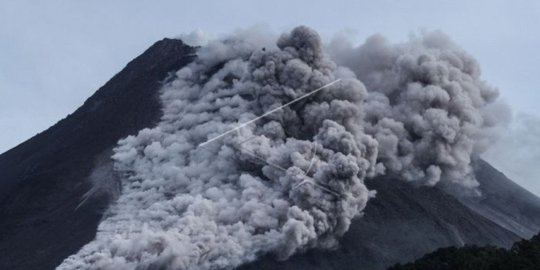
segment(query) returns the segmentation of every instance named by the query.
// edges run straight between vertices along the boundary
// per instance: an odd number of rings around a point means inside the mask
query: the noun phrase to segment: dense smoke
[[[376,35],[357,49],[344,42],[328,47],[337,64],[328,56],[317,33],[305,27],[299,27],[278,38],[263,38],[245,33],[209,43],[199,49],[197,60],[176,73],[176,78],[162,88],[163,117],[157,127],[143,130],[120,141],[114,155],[115,171],[121,174],[122,192],[99,226],[96,239],[65,260],[58,269],[229,269],[253,260],[266,253],[284,259],[297,252],[312,248],[334,248],[354,218],[360,216],[369,198],[375,194],[364,186],[364,178],[386,173],[398,174],[410,182],[433,185],[444,181],[473,189],[477,183],[471,175],[470,161],[490,140],[496,121],[486,113],[496,97],[496,92],[479,79],[479,70],[475,61],[440,34],[431,34],[402,45],[391,45]],[[228,135],[212,140],[241,124],[306,95],[306,97]],[[311,90],[325,88],[311,95]]]
[[[361,123],[363,103],[367,93],[364,87],[350,72],[340,69],[323,54],[320,37],[310,29],[300,27],[278,39],[277,45],[268,44],[264,47],[234,38],[214,42],[201,49],[199,59],[177,73],[177,79],[163,89],[164,116],[157,128],[144,130],[121,141],[113,157],[118,171],[126,173],[121,195],[99,227],[97,239],[83,248],[79,253],[65,260],[59,269],[151,269],[163,267],[173,269],[213,269],[230,268],[255,259],[258,255],[271,252],[284,259],[297,251],[312,247],[330,248],[336,246],[338,238],[346,232],[352,219],[360,214],[370,195],[363,182],[365,176],[373,172],[377,143],[363,133]],[[221,140],[198,147],[202,143],[237,125],[336,80],[342,80],[322,91],[281,110]]]
[[[370,93],[364,109],[366,113],[364,128],[379,142],[379,154],[378,159],[386,172],[399,175],[404,180],[427,185],[434,185],[444,180],[446,184],[455,184],[473,190],[478,184],[474,177],[471,166],[471,158],[477,157],[495,139],[502,116],[498,112],[507,113],[503,105],[494,102],[498,95],[497,91],[480,79],[480,70],[477,62],[440,32],[432,32],[411,40],[407,43],[394,45],[380,36],[372,36],[361,46],[354,48],[342,40],[332,43],[332,51],[337,62],[350,68],[365,85]]]

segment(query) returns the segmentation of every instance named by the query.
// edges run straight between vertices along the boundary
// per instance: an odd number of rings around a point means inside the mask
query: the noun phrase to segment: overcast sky
[[[394,42],[405,41],[410,34],[424,30],[441,30],[477,58],[481,65],[484,79],[501,90],[503,97],[519,116],[519,125],[507,132],[504,146],[497,146],[486,158],[506,173],[528,188],[540,195],[540,184],[531,177],[540,175],[540,169],[531,169],[525,176],[512,173],[515,167],[499,157],[509,151],[505,146],[519,147],[519,139],[508,134],[529,133],[527,139],[540,137],[538,129],[528,129],[526,125],[539,124],[540,108],[537,104],[540,99],[540,33],[540,1],[480,1],[458,0],[442,1],[424,0],[332,1],[332,5],[310,1],[202,1],[198,0],[184,1],[74,1],[40,1],[0,0],[0,153],[13,147],[52,125],[73,111],[127,63],[156,41],[165,37],[173,37],[199,29],[215,37],[234,30],[262,24],[280,33],[302,23],[314,28],[327,38],[331,38],[334,34],[346,32],[358,42],[375,33],[381,33]],[[539,144],[526,146],[526,152],[533,155],[514,155],[517,163],[530,162],[537,163]]]

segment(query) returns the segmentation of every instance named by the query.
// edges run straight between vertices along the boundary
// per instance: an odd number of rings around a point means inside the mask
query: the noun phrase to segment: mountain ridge
[[[108,202],[108,197],[98,196],[86,201],[84,205],[78,207],[82,198],[92,186],[88,179],[99,156],[103,155],[113,147],[118,140],[139,130],[153,125],[160,118],[160,106],[157,99],[161,83],[167,76],[192,60],[194,48],[188,46],[179,40],[165,39],[157,42],[130,63],[103,86],[78,109],[45,131],[0,155],[0,216],[0,269],[53,269],[68,255],[75,252],[83,245],[94,237],[97,225]]]
[[[194,59],[196,49],[186,45],[180,40],[165,39],[158,42],[132,61],[92,96],[77,110],[50,128],[0,156],[0,214],[3,218],[0,222],[0,269],[51,269],[94,237],[96,228],[109,202],[109,196],[93,196],[81,205],[81,199],[92,186],[91,175],[100,159],[110,162],[107,158],[118,140],[141,129],[155,125],[161,114],[158,95],[161,84],[169,75]],[[482,160],[478,162],[477,171],[482,184],[496,178],[498,184],[494,187],[486,184],[484,200],[459,200],[438,189],[422,187],[416,188],[398,179],[384,177],[368,180],[367,186],[378,191],[378,196],[369,202],[364,217],[356,220],[342,240],[341,247],[333,251],[314,250],[294,256],[285,262],[278,262],[269,255],[240,269],[294,269],[306,267],[313,269],[351,269],[362,263],[367,269],[382,269],[397,262],[407,261],[444,246],[470,244],[490,244],[507,247],[540,225],[538,219],[522,217],[528,213],[540,213],[540,198],[527,196],[528,200],[520,200],[514,205],[503,204],[507,199],[527,193],[515,187],[509,192],[504,188],[515,185]],[[505,218],[522,226],[522,230],[505,223]],[[503,215],[502,219],[489,214],[490,210]],[[521,209],[518,215],[512,215],[514,209]]]
[[[310,250],[303,254],[295,255],[287,261],[281,262],[274,260],[271,256],[267,256],[261,261],[239,268],[243,270],[263,269],[358,269],[359,264],[368,269],[383,269],[396,263],[411,261],[440,247],[457,246],[462,246],[466,244],[493,245],[508,248],[519,238],[516,234],[498,226],[492,221],[484,217],[479,217],[477,213],[460,203],[458,199],[441,190],[427,187],[412,187],[407,183],[391,177],[380,177],[368,180],[367,184],[369,188],[377,190],[377,196],[368,203],[364,216],[354,221],[349,230],[344,236],[338,249],[331,252],[325,251]]]

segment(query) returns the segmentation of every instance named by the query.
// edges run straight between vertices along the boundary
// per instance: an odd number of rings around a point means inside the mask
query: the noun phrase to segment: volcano
[[[114,191],[118,181],[113,173],[112,150],[120,139],[156,125],[163,114],[158,92],[176,71],[192,62],[197,56],[197,48],[189,46],[177,39],[164,39],[156,43],[130,63],[102,87],[77,110],[46,130],[0,156],[0,269],[54,269],[68,256],[75,253],[95,237],[98,224],[117,195]],[[473,161],[474,173],[480,185],[481,196],[472,198],[455,196],[439,188],[417,187],[395,179],[398,176],[378,176],[365,182],[369,189],[377,190],[377,196],[369,201],[362,217],[354,219],[348,231],[341,239],[338,247],[330,250],[312,249],[294,255],[284,261],[272,255],[265,255],[239,269],[384,269],[396,263],[411,261],[439,248],[471,244],[509,247],[517,240],[530,238],[540,230],[540,199],[513,182],[482,159]]]

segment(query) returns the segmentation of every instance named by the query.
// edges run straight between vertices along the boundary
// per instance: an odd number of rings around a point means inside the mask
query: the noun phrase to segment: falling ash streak
[[[216,140],[242,128],[245,127],[250,124],[273,113],[291,105],[299,101],[320,91],[342,80],[338,79],[321,87],[310,92],[291,101],[281,106],[271,110],[253,119],[243,123],[238,126],[219,135],[202,143],[201,143],[197,146],[200,147],[208,144]]]

